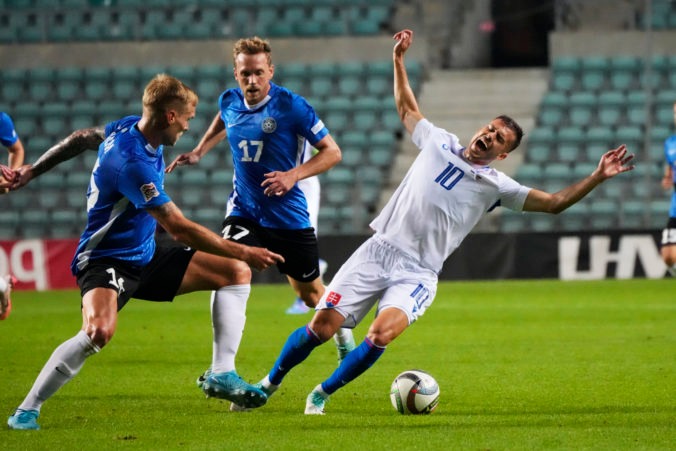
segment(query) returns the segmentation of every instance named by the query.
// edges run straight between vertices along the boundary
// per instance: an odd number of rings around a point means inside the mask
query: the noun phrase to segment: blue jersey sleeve
[[[14,144],[19,138],[17,134],[12,120],[9,115],[3,112],[0,112],[0,141],[4,146],[8,147]]]
[[[126,164],[119,178],[119,191],[132,202],[136,208],[141,209],[156,207],[162,205],[171,201],[170,197],[164,191],[162,178],[154,168],[146,162],[139,160],[135,160]]]
[[[117,131],[134,126],[141,118],[138,116],[133,115],[131,116],[127,116],[121,119],[106,124],[105,129],[105,137],[109,136],[113,132]]]
[[[327,135],[329,134],[329,130],[318,116],[313,107],[303,97],[296,95],[293,100],[294,104],[294,110],[299,120],[297,133],[307,139],[309,143],[313,146]]]

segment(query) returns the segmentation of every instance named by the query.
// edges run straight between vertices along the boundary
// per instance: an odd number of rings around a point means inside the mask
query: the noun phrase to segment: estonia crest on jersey
[[[276,130],[277,126],[275,119],[271,117],[266,117],[262,122],[261,127],[263,132],[266,133],[272,133]]]

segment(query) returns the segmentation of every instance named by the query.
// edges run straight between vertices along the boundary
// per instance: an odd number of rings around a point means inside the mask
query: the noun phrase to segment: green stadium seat
[[[370,96],[379,96],[390,95],[393,89],[391,81],[389,78],[378,78],[374,77],[366,79],[366,94]]]
[[[589,125],[594,117],[595,113],[594,107],[585,105],[578,105],[574,106],[571,106],[568,113],[569,119],[571,125],[580,126],[585,126]]]
[[[573,162],[578,160],[581,156],[581,147],[577,143],[563,142],[557,146],[556,156],[558,161],[567,162]]]
[[[596,118],[600,125],[609,126],[614,126],[618,125],[622,121],[624,108],[620,106],[610,105],[600,105],[597,111]]]
[[[571,73],[563,73],[555,72],[551,74],[551,89],[555,91],[566,92],[573,90],[577,83],[577,78],[575,74]]]
[[[647,122],[648,116],[650,115],[650,111],[647,111],[645,105],[630,105],[627,109],[626,113],[626,117],[629,124],[634,125],[639,125],[644,126]]]
[[[566,181],[572,179],[572,171],[570,165],[567,163],[550,162],[552,163],[545,164],[543,170],[543,174],[545,179],[554,180],[564,180]]]
[[[363,92],[361,81],[359,77],[355,76],[341,76],[338,81],[338,95],[352,97]]]
[[[557,106],[542,106],[538,114],[538,118],[539,124],[547,126],[552,126],[556,127],[560,125],[564,122],[565,115],[564,108]]]
[[[378,117],[374,112],[370,111],[355,111],[353,114],[353,126],[358,130],[369,131],[376,127],[378,121]]]
[[[580,58],[576,57],[568,56],[559,56],[552,61],[552,70],[558,72],[575,72],[580,71],[581,67],[581,62]]]
[[[587,71],[583,72],[580,78],[580,84],[583,89],[590,91],[595,91],[599,90],[603,88],[606,82],[606,75],[605,70],[595,70],[593,71]]]
[[[33,81],[31,80],[28,84],[28,96],[31,100],[36,101],[45,101],[52,98],[53,94],[53,86],[51,81]]]
[[[8,103],[20,102],[26,101],[24,87],[24,83],[20,81],[9,80],[11,81],[3,81],[0,85],[0,95],[2,95],[2,101]]]
[[[621,90],[628,90],[636,86],[637,82],[635,75],[631,72],[627,71],[612,71],[609,76],[609,84],[612,89]]]
[[[544,163],[549,161],[553,159],[552,146],[544,143],[538,142],[531,142],[529,141],[527,145],[527,152],[526,156],[527,160],[532,162],[539,163]]]

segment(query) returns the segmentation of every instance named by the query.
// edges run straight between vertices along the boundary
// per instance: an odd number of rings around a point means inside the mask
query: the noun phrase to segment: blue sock
[[[306,359],[315,347],[323,344],[313,331],[307,325],[301,327],[290,334],[280,354],[268,376],[269,379],[272,384],[279,385],[287,373],[294,367]]]
[[[373,343],[366,337],[363,342],[346,356],[343,360],[340,365],[328,379],[321,384],[322,388],[327,394],[331,394],[351,381],[360,375],[373,365],[384,352],[386,348],[378,346]]]

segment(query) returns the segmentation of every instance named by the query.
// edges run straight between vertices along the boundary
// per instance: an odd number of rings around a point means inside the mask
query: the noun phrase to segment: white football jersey
[[[412,140],[420,152],[401,183],[381,212],[370,224],[371,228],[390,244],[418,260],[422,266],[439,273],[444,262],[488,211],[498,205],[521,211],[530,188],[522,185],[503,173],[488,166],[483,167],[470,164],[461,155],[462,149],[457,136],[435,126],[425,118],[417,123],[412,136]]]

